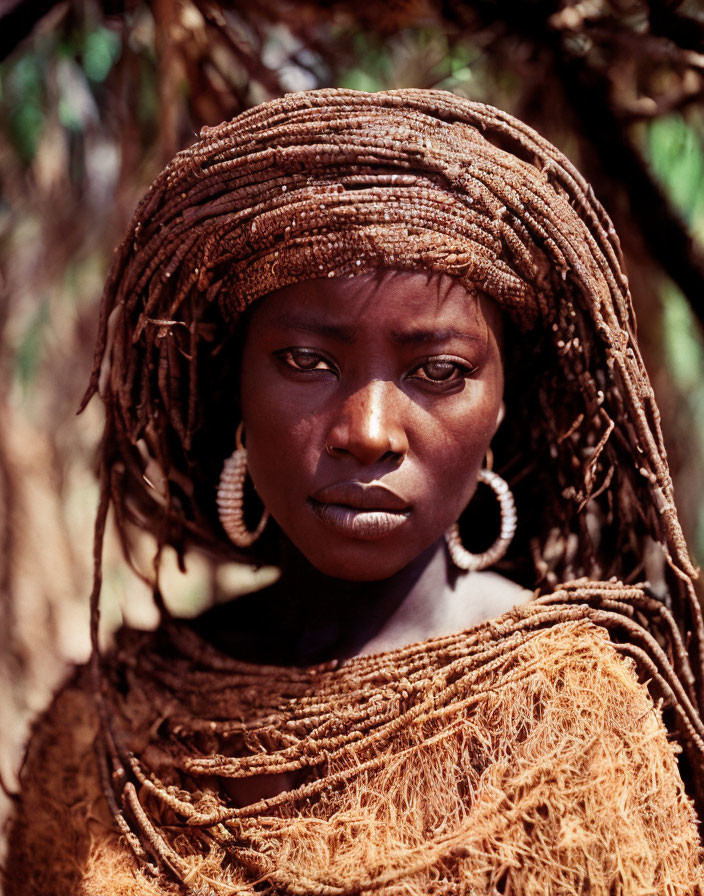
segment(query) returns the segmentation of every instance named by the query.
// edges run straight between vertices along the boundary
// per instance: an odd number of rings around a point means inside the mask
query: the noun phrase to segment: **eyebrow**
[[[316,334],[344,343],[353,343],[355,336],[355,328],[351,326],[324,323],[317,320],[293,315],[284,314],[273,321],[274,326],[284,329],[289,329]]]
[[[448,341],[452,339],[457,339],[467,341],[478,341],[483,343],[485,340],[485,334],[470,333],[453,327],[448,328],[436,329],[425,329],[419,328],[413,330],[394,332],[391,337],[394,342],[404,345],[414,345]]]
[[[274,326],[315,334],[349,345],[355,341],[356,329],[353,325],[347,325],[321,322],[317,320],[295,315],[284,314],[274,321]],[[447,341],[455,339],[473,342],[485,342],[485,334],[472,333],[452,327],[435,329],[423,328],[391,332],[391,340],[400,345],[420,345]]]

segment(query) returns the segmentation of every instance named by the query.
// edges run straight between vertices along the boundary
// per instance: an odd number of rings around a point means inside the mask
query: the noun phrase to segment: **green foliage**
[[[391,80],[392,68],[392,55],[389,47],[377,37],[360,32],[353,39],[354,57],[361,60],[361,64],[353,67],[341,75],[338,86],[350,89],[369,91],[378,91],[388,88]]]
[[[28,52],[13,62],[0,67],[0,82],[7,119],[7,133],[13,146],[22,160],[28,163],[34,157],[43,126],[44,117],[45,71],[42,58],[33,52]]]
[[[35,156],[46,119],[58,97],[58,113],[61,124],[69,131],[75,132],[83,130],[87,119],[86,107],[93,104],[98,108],[102,86],[120,55],[121,47],[120,37],[102,25],[90,26],[86,23],[85,27],[44,35],[0,66],[0,97],[4,107],[5,129],[12,145],[23,163],[30,164]]]
[[[459,40],[441,29],[423,26],[402,29],[393,36],[382,40],[378,35],[358,32],[345,39],[351,47],[355,64],[342,72],[335,82],[337,86],[370,91],[402,87],[437,88],[494,103],[503,108],[512,109],[521,82],[494,62],[487,54],[469,39]]]
[[[700,476],[700,459],[704,457],[704,360],[704,345],[701,332],[690,306],[681,293],[671,284],[667,283],[662,292],[663,307],[662,330],[665,364],[681,403],[682,431],[689,430],[693,456],[684,459],[686,480],[697,481]],[[704,558],[704,507],[695,512],[696,522],[693,547],[695,556]]]
[[[702,138],[702,123],[697,115],[687,119],[678,113],[652,120],[647,129],[646,149],[653,171],[676,207],[693,229],[704,235],[704,142]]]
[[[141,58],[140,63],[139,94],[136,98],[137,106],[137,118],[144,132],[151,134],[152,138],[156,140],[157,134],[159,111],[159,99],[155,68],[148,59]]]
[[[681,402],[682,431],[690,431],[690,449],[697,455],[684,460],[684,479],[692,481],[699,481],[701,464],[704,456],[704,341],[700,327],[683,295],[670,282],[665,282],[661,291],[662,307],[663,346],[666,368]],[[653,171],[672,203],[684,218],[693,236],[704,240],[704,120],[695,110],[687,117],[677,113],[653,120],[647,127],[644,149]],[[698,511],[694,542],[694,554],[699,557],[704,557],[704,508]]]
[[[698,396],[704,411],[704,351],[698,327],[689,305],[680,292],[669,284],[663,291],[663,340],[668,369],[677,386],[685,391],[695,390]]]
[[[38,306],[25,328],[19,340],[15,350],[14,359],[15,377],[25,392],[32,384],[42,359],[45,336],[50,317],[48,300],[46,297]]]
[[[100,83],[104,82],[113,66],[121,54],[121,46],[119,37],[107,28],[100,26],[87,34],[83,43],[82,54],[83,69],[89,81]]]

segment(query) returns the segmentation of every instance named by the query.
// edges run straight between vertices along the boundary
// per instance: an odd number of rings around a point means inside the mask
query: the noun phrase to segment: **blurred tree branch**
[[[649,0],[649,21],[650,29],[653,34],[666,37],[676,46],[683,48],[689,48],[701,53],[704,48],[704,21],[701,15],[701,5],[699,9],[700,16],[689,15],[682,12],[683,0]]]
[[[629,132],[628,119],[610,100],[610,85],[603,74],[577,57],[563,50],[555,53],[555,69],[579,122],[582,139],[591,143],[595,157],[599,159],[607,176],[620,183],[627,194],[633,217],[640,225],[646,246],[651,256],[686,296],[696,318],[704,326],[704,253],[691,234],[685,221],[651,173]]]
[[[651,118],[698,101],[704,96],[704,55],[700,54],[704,43],[704,22],[678,11],[683,4],[652,1],[624,5],[594,0],[562,5],[552,0],[497,2],[493,0],[474,0],[470,3],[447,0],[442,4],[441,15],[465,37],[479,30],[494,30],[493,52],[508,60],[507,43],[513,38],[528,44],[534,54],[548,58],[554,90],[561,90],[581,141],[590,147],[589,153],[612,182],[620,184],[628,196],[634,223],[642,229],[644,242],[653,258],[685,294],[697,319],[704,325],[704,255],[678,211],[653,176],[634,141],[631,129],[634,104],[639,101]],[[622,54],[627,54],[634,74],[630,91],[616,81],[623,77]],[[649,77],[649,69],[658,74],[658,65],[668,67],[667,89],[658,89],[655,77]]]
[[[60,0],[0,0],[0,61],[13,51],[17,45],[29,35],[40,20],[55,7],[61,4]]]

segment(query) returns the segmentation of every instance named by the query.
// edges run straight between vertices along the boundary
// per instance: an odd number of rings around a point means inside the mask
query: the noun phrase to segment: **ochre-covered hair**
[[[629,290],[614,229],[584,180],[556,149],[510,115],[442,92],[405,90],[374,94],[327,90],[285,96],[208,130],[163,171],[140,205],[106,283],[91,394],[99,389],[107,412],[102,458],[102,499],[97,522],[92,671],[100,722],[99,757],[106,797],[117,826],[147,874],[168,874],[192,892],[317,894],[465,892],[480,880],[480,891],[611,892],[617,880],[640,878],[648,855],[656,891],[690,892],[700,864],[691,808],[676,781],[672,747],[633,671],[647,682],[683,752],[683,775],[703,807],[702,619],[693,584],[695,576],[678,522],[653,393],[637,347]],[[225,657],[173,622],[101,664],[97,646],[100,542],[111,503],[122,532],[128,520],[156,531],[160,543],[232,551],[215,514],[216,479],[235,439],[242,317],[250,303],[281,286],[311,278],[351,276],[384,268],[444,273],[497,301],[506,316],[507,416],[495,443],[496,464],[516,493],[520,524],[508,571],[544,596],[472,631],[393,652],[307,670],[251,666]],[[248,805],[233,803],[228,782],[274,774],[294,775],[291,789]],[[571,837],[564,813],[584,809],[593,829]],[[503,769],[510,779],[479,786],[486,768]],[[486,856],[501,855],[501,880]],[[537,858],[521,878],[527,853]],[[654,587],[632,584],[650,575]]]
[[[507,341],[507,419],[496,442],[497,465],[516,491],[520,524],[513,554],[519,579],[530,588],[584,576],[637,581],[655,574],[662,584],[663,557],[667,563],[670,595],[683,628],[698,630],[698,608],[690,585],[694,575],[677,517],[654,397],[636,342],[629,289],[614,228],[578,171],[553,146],[507,113],[439,91],[402,90],[370,94],[343,89],[292,94],[249,110],[227,124],[203,129],[199,141],[175,157],[148,191],[115,258],[103,295],[99,340],[89,398],[98,388],[108,410],[103,450],[104,513],[111,500],[121,529],[130,518],[180,549],[194,541],[226,554],[235,552],[218,523],[214,492],[224,458],[233,450],[238,414],[238,355],[241,315],[252,301],[284,285],[311,278],[352,276],[384,267],[445,273],[494,299],[514,324]]]

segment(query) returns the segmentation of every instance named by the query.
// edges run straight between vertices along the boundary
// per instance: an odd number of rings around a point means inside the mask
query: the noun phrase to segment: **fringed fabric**
[[[45,838],[45,850],[19,835],[14,848],[24,852],[23,878],[8,893],[99,894],[294,894],[298,896],[505,893],[538,894],[692,894],[702,885],[702,859],[695,812],[678,773],[677,747],[669,741],[660,711],[682,715],[691,761],[701,761],[703,725],[669,668],[665,654],[635,620],[650,602],[643,590],[582,582],[462,633],[386,653],[308,669],[252,666],[224,657],[180,624],[156,635],[128,633],[108,665],[105,695],[117,765],[91,744],[99,726],[91,709],[89,676],[61,696],[24,774],[24,812],[43,816],[28,830]],[[113,829],[100,782],[100,765],[108,759],[104,774],[124,822],[123,838]],[[649,679],[658,708],[637,678]]]

